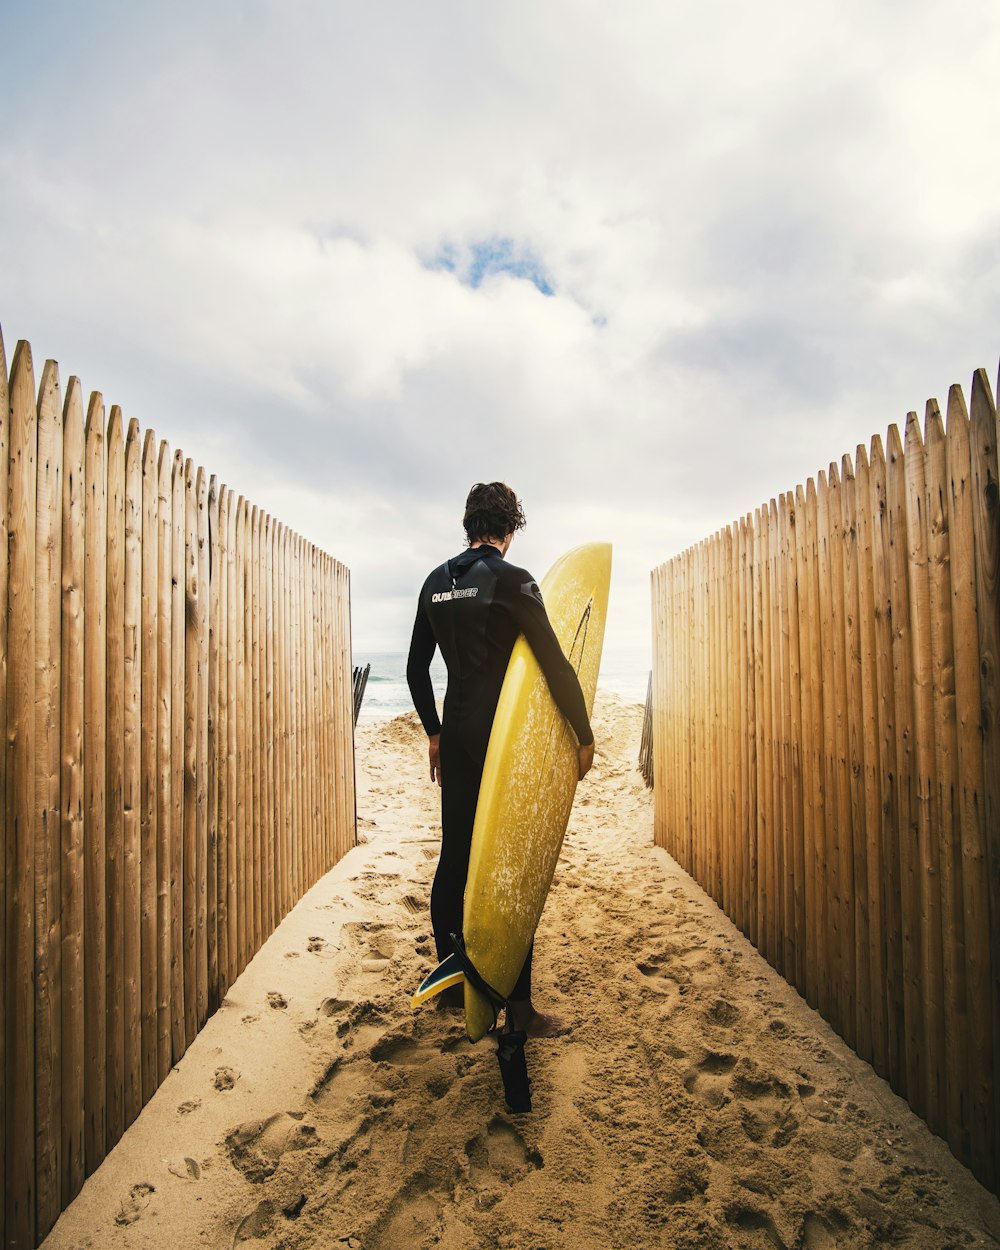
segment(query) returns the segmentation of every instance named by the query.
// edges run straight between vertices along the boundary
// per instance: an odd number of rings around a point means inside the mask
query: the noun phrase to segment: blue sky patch
[[[531,282],[542,295],[553,296],[554,289],[542,264],[532,251],[506,236],[496,236],[488,239],[473,242],[461,250],[449,242],[442,246],[431,263],[432,268],[444,269],[454,274],[465,284],[477,290],[486,278],[495,274],[505,274]]]

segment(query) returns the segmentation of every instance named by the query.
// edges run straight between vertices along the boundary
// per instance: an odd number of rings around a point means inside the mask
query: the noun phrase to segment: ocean
[[[403,652],[359,652],[352,658],[355,667],[372,664],[359,719],[365,722],[384,721],[413,710],[405,675],[407,655]],[[649,670],[648,652],[637,650],[604,653],[599,678],[599,687],[613,692],[629,702],[645,703]],[[440,653],[436,652],[431,667],[431,675],[438,702],[443,699],[446,686],[446,671]]]

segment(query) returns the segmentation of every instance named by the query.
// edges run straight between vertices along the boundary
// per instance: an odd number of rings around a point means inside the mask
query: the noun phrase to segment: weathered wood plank
[[[171,885],[173,853],[172,720],[173,660],[172,656],[173,564],[173,525],[171,455],[169,446],[165,441],[160,443],[157,468],[157,675],[156,716],[157,725],[156,804],[157,841],[156,846],[157,1016],[157,1079],[160,1084],[170,1072],[171,1061],[172,944]]]
[[[905,1017],[904,998],[902,884],[899,834],[900,828],[898,777],[896,767],[896,706],[893,649],[891,530],[885,451],[880,436],[874,436],[871,445],[869,500],[872,528],[873,615],[875,676],[877,693],[877,757],[880,828],[878,853],[880,860],[881,902],[885,940],[885,982],[884,999],[888,1078],[896,1091],[905,1088]]]
[[[35,912],[34,901],[35,849],[35,683],[34,679],[35,563],[38,427],[31,346],[22,340],[15,348],[9,383],[8,575],[7,634],[9,662],[7,675],[6,908],[7,985],[4,1023],[7,1084],[5,1136],[5,1231],[8,1245],[35,1246],[36,1233],[35,1144]]]
[[[248,710],[251,751],[251,825],[254,892],[252,898],[253,914],[253,952],[259,949],[264,937],[262,910],[263,883],[261,786],[263,767],[260,712],[261,640],[260,611],[260,510],[254,504],[250,510],[249,528],[250,625],[248,658],[250,679],[248,683],[250,702]]]
[[[997,919],[1000,915],[1000,606],[1000,485],[998,481],[997,414],[988,378],[981,368],[974,375],[970,408],[970,438],[973,481],[973,508],[980,684],[980,728],[983,756],[983,826],[986,834],[985,853],[990,912],[993,919],[990,934],[992,1032],[993,1044],[993,1128],[995,1144],[1000,1154],[1000,924]]]
[[[880,805],[881,781],[879,757],[879,716],[876,617],[871,471],[865,446],[859,445],[855,455],[858,564],[858,642],[860,662],[860,696],[863,824],[866,831],[865,846],[856,846],[856,857],[864,856],[866,869],[868,938],[863,947],[863,956],[870,970],[866,998],[871,1017],[872,1062],[881,1076],[888,1075],[885,975],[884,887],[882,812]]]
[[[946,1135],[944,1052],[944,1000],[940,876],[939,819],[932,789],[935,752],[930,630],[930,603],[924,450],[917,414],[911,411],[907,418],[905,437],[905,472],[907,496],[911,653],[915,741],[915,814],[917,820],[921,908],[919,930],[921,945],[924,1038],[925,1117],[936,1134]]]
[[[264,576],[263,599],[264,624],[263,641],[263,656],[264,674],[262,686],[263,706],[263,740],[265,755],[264,782],[264,832],[266,876],[266,930],[269,935],[276,925],[278,917],[276,897],[277,856],[275,811],[274,684],[274,524],[269,514],[264,515],[262,536]]]
[[[106,920],[106,844],[107,666],[106,616],[107,604],[107,469],[105,411],[101,395],[95,392],[90,397],[86,424],[84,620],[84,779],[85,789],[84,920],[85,1042],[86,1052],[84,1077],[86,1173],[91,1174],[105,1158],[107,1135],[106,1106],[107,1074],[106,973],[107,957]]]
[[[62,1116],[60,1210],[78,1194],[85,1178],[84,1117],[85,995],[84,966],[84,802],[83,739],[84,717],[85,449],[83,400],[79,379],[71,376],[67,388],[63,422],[62,559],[61,596],[61,772],[60,795],[61,829],[61,943]]]
[[[137,419],[129,421],[126,443],[125,487],[124,640],[123,909],[125,1017],[125,1126],[132,1123],[142,1107],[141,984],[141,876],[140,853],[141,756],[141,614],[142,576],[142,443]]]
[[[947,413],[946,456],[948,523],[951,549],[950,570],[951,615],[953,636],[956,737],[956,781],[955,804],[964,931],[968,1068],[967,1081],[971,1168],[984,1184],[994,1189],[997,1184],[996,1135],[992,1097],[994,1078],[990,1005],[991,992],[989,896],[986,869],[983,754],[980,732],[980,686],[973,492],[969,415],[961,387],[950,388]]]
[[[62,469],[63,449],[62,404],[58,368],[50,359],[43,368],[38,394],[35,566],[35,813],[34,896],[35,918],[35,1144],[37,1236],[42,1239],[52,1228],[61,1208],[61,964],[60,666],[61,662]]]
[[[196,766],[197,944],[196,993],[197,1026],[199,1030],[205,1025],[208,1013],[208,903],[209,879],[215,872],[209,856],[208,821],[208,709],[209,687],[209,553],[208,518],[208,477],[200,466],[195,480],[196,520],[196,543],[195,596],[197,644]]]
[[[832,646],[835,739],[831,745],[837,798],[837,822],[833,829],[833,851],[835,855],[835,902],[838,920],[837,943],[837,979],[838,1029],[849,1045],[856,1045],[857,1035],[855,1009],[856,989],[854,982],[856,963],[855,919],[852,898],[854,880],[847,696],[847,670],[844,615],[846,606],[844,585],[842,484],[836,463],[830,463],[828,478],[829,531],[831,547],[831,599],[830,638]]]
[[[846,702],[845,716],[847,801],[850,814],[850,827],[845,856],[845,872],[849,869],[852,875],[846,879],[852,922],[854,963],[845,969],[853,987],[853,1012],[855,1049],[868,1063],[873,1059],[871,993],[871,910],[868,875],[868,844],[874,832],[868,829],[865,796],[864,718],[865,710],[861,650],[862,646],[860,545],[856,474],[851,457],[844,454],[841,464],[841,575],[843,587],[843,632]]]
[[[228,794],[227,770],[228,760],[228,585],[227,558],[228,527],[227,514],[228,487],[224,483],[219,488],[214,509],[210,508],[210,524],[212,528],[212,567],[213,637],[215,685],[214,694],[210,694],[210,702],[216,709],[215,749],[213,755],[215,766],[214,799],[217,857],[216,889],[217,923],[216,985],[217,1007],[222,1001],[229,988],[228,917],[228,881],[230,869],[227,816]]]
[[[184,465],[184,697],[183,872],[184,998],[185,1044],[190,1045],[198,1031],[198,912],[199,890],[198,817],[198,733],[200,640],[199,636],[198,533],[196,470],[192,460],[187,458]]]
[[[815,836],[817,789],[815,761],[814,694],[819,678],[812,668],[819,661],[812,644],[809,579],[811,551],[805,489],[801,485],[796,489],[794,504],[794,549],[792,554],[796,601],[798,662],[801,807],[801,863],[799,936],[802,979],[801,992],[811,1005],[815,1005],[816,937],[815,932]]]
[[[942,1011],[942,1103],[947,1140],[957,1157],[969,1159],[971,1149],[969,1108],[966,1104],[968,1073],[964,914],[962,895],[961,836],[957,827],[957,736],[954,643],[952,625],[950,510],[944,424],[936,400],[928,400],[925,421],[925,515],[929,603],[929,650],[933,727],[933,758],[930,778],[932,813],[938,849],[939,880],[938,885],[942,942]]]
[[[141,598],[140,775],[141,1035],[142,1073],[142,1105],[147,1102],[159,1085],[158,1058],[158,886],[157,863],[158,822],[158,669],[159,547],[158,504],[159,477],[155,434],[150,428],[144,434],[142,460]]]
[[[887,499],[889,526],[889,580],[892,642],[898,834],[904,1000],[904,1022],[905,1096],[919,1116],[926,1113],[923,1028],[922,959],[920,938],[922,881],[915,787],[914,717],[910,613],[907,502],[903,449],[897,426],[889,426],[886,454]]]
[[[252,881],[248,853],[250,842],[248,818],[248,755],[250,746],[246,725],[247,699],[246,695],[247,679],[246,657],[247,653],[246,625],[247,621],[247,502],[241,495],[237,503],[236,528],[236,606],[237,652],[236,740],[237,746],[237,861],[239,872],[238,915],[238,973],[247,965],[252,941],[252,916],[251,889]]]
[[[282,888],[283,912],[287,913],[293,901],[291,776],[292,772],[290,722],[290,690],[289,667],[290,662],[288,548],[289,533],[287,527],[282,524],[280,532],[279,564],[280,574],[279,615],[279,702],[281,717],[281,750],[280,767],[282,823]]]
[[[237,515],[236,498],[232,491],[226,491],[226,521],[227,539],[226,560],[227,602],[226,606],[227,632],[227,827],[229,872],[227,881],[228,959],[228,981],[231,985],[239,974],[239,935],[238,930],[240,865],[237,850],[237,790],[238,782],[237,759],[237,648],[236,585],[236,525]]]
[[[346,820],[348,841],[344,852],[357,844],[356,782],[353,719],[351,693],[352,654],[351,578],[350,569],[345,565],[341,565],[341,600],[342,624],[340,660],[342,678],[341,695],[341,706],[347,729],[342,738],[342,756],[346,782],[347,814]]]
[[[779,774],[781,785],[781,801],[779,855],[781,909],[779,919],[781,934],[779,949],[783,974],[791,984],[798,985],[795,909],[796,880],[794,875],[796,862],[795,842],[799,821],[798,798],[795,775],[795,733],[792,722],[793,684],[796,679],[793,669],[792,650],[792,610],[789,599],[794,588],[789,586],[788,571],[790,565],[791,523],[788,495],[782,492],[777,501],[777,522],[778,544],[775,563],[775,586],[777,595],[780,654],[779,694],[780,698]]]
[[[178,448],[174,454],[171,472],[171,729],[170,911],[171,923],[171,1045],[175,1064],[187,1049],[185,978],[186,974],[184,890],[185,742],[186,641],[185,600],[186,570],[186,513],[185,458]]]
[[[107,1149],[113,1148],[126,1128],[125,1095],[125,1024],[124,833],[125,602],[125,460],[121,410],[112,406],[107,435],[107,597],[106,626],[107,659],[106,818],[107,1030]]]

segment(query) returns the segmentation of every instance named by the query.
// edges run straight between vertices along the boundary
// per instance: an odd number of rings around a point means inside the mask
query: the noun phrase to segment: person
[[[474,484],[466,501],[464,526],[469,546],[430,573],[420,592],[407,663],[407,680],[413,702],[428,737],[430,780],[441,787],[442,843],[431,895],[431,917],[439,962],[452,953],[451,935],[461,933],[465,888],[478,795],[493,720],[510,655],[518,636],[524,634],[541,668],[559,710],[566,717],[578,740],[578,770],[581,781],[593,764],[594,741],[581,685],[550,624],[539,589],[531,574],[505,560],[514,534],[526,524],[520,502],[508,484],[495,482]],[[531,949],[510,997],[515,1026],[532,1036],[550,1036],[558,1030],[558,1021],[534,1008],[531,995]],[[439,646],[449,675],[442,719],[438,718],[429,666]],[[450,995],[447,1004],[456,1005],[462,1000]]]

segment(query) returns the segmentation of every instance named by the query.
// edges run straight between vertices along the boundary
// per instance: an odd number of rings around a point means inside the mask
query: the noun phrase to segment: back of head
[[[501,539],[524,527],[525,519],[521,504],[513,490],[504,482],[493,482],[488,484],[478,483],[472,487],[467,498],[463,523],[469,543],[481,542],[491,539]]]

